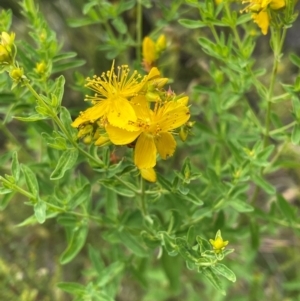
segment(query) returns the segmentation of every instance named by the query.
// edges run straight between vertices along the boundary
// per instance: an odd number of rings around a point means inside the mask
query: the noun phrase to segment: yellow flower
[[[215,253],[217,254],[223,251],[227,245],[228,245],[229,241],[223,241],[223,239],[221,235],[221,231],[219,230],[218,230],[215,237],[215,240],[211,239],[209,241],[213,247]]]
[[[143,77],[136,71],[129,75],[130,71],[127,65],[123,65],[118,68],[117,75],[114,70],[114,62],[111,69],[111,70],[104,73],[100,76],[94,76],[92,79],[88,77],[86,86],[95,92],[94,96],[86,96],[86,100],[90,100],[94,106],[79,114],[81,115],[72,123],[72,127],[78,127],[85,123],[93,123],[104,116],[110,124],[123,129],[129,129],[128,124],[136,121],[137,119],[135,112],[130,103],[129,100],[140,92],[147,82],[152,80],[160,76],[160,74],[156,67],[152,69],[148,76]]]
[[[242,10],[242,12],[244,11],[248,12],[252,12],[251,16],[254,21],[260,28],[263,34],[266,35],[268,32],[268,30],[270,22],[270,16],[268,12],[268,8],[272,9],[273,10],[277,10],[283,8],[285,5],[285,0],[249,0],[247,1],[243,1],[243,3],[249,3],[249,5]]]
[[[111,142],[117,145],[125,145],[131,143],[137,139],[135,147],[134,160],[135,165],[140,169],[146,169],[154,167],[156,164],[156,159],[157,151],[163,160],[173,155],[176,147],[176,142],[172,134],[172,130],[176,129],[185,123],[190,117],[190,113],[188,107],[179,101],[174,101],[155,103],[155,106],[153,110],[149,108],[149,104],[145,96],[136,96],[131,102],[138,118],[136,122],[132,123],[132,131],[124,130],[109,124],[105,127]]]
[[[14,55],[15,49],[14,43],[15,35],[14,33],[9,34],[6,32],[2,32],[0,38],[0,64],[12,64]]]

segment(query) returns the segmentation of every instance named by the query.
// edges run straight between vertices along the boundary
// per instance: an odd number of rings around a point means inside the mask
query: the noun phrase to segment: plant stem
[[[69,141],[74,147],[75,148],[86,157],[97,165],[99,166],[103,166],[103,162],[100,160],[94,157],[90,154],[81,148],[79,146],[70,135],[64,125],[58,117],[53,111],[42,99],[39,95],[30,84],[28,81],[23,81],[26,86],[30,91],[38,100],[44,104],[44,105],[48,110],[50,114],[51,111],[51,116],[53,120],[64,134]]]
[[[137,3],[137,7],[136,26],[136,57],[138,62],[141,62],[141,56],[142,38],[142,5],[141,0],[138,0]]]
[[[141,176],[140,179],[141,177],[140,182],[141,191],[140,196],[140,205],[143,216],[146,217],[148,214],[147,210],[147,206],[145,196],[145,183],[143,178]]]

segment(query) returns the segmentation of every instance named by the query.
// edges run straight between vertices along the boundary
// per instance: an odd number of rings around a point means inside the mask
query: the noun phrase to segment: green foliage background
[[[241,3],[227,2],[218,6],[212,1],[94,1],[2,1],[1,5],[0,31],[16,32],[17,58],[36,94],[25,85],[14,83],[12,91],[12,79],[5,73],[0,74],[1,153],[0,162],[1,183],[0,220],[2,230],[0,234],[0,300],[46,301],[51,300],[117,300],[121,301],[222,300],[299,300],[299,184],[300,101],[299,53],[300,45],[295,44],[299,26],[292,1],[287,1],[287,8],[273,19],[271,35],[262,36],[248,14],[240,14]],[[86,93],[85,78],[110,69],[112,59],[140,70],[141,40],[146,35],[156,38],[161,32],[167,36],[168,46],[158,63],[163,75],[170,78],[170,85],[177,93],[186,92],[190,98],[192,120],[196,122],[186,143],[180,142],[173,158],[157,163],[158,180],[156,184],[140,183],[137,171],[131,162],[132,150],[122,147],[97,148],[84,145],[76,139],[77,131],[70,126],[71,121],[88,105],[82,101]],[[219,270],[204,268],[215,256],[207,242],[220,228],[223,237],[235,251],[222,259]],[[46,71],[42,77],[35,72],[36,64],[42,61],[46,63]],[[111,160],[111,153],[115,153],[118,163]],[[235,273],[238,281],[235,280],[228,268]],[[52,109],[47,112],[44,103]],[[146,215],[142,203],[146,202]]]

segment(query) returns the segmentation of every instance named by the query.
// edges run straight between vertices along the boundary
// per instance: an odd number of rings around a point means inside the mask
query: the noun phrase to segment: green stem
[[[137,14],[136,21],[136,35],[137,33],[136,40],[136,53],[137,61],[140,62],[141,62],[141,56],[142,38],[142,5],[141,0],[138,0],[137,3]]]
[[[269,132],[269,136],[276,135],[274,134],[280,133],[292,127],[297,124],[297,121],[294,121],[280,128],[270,131]]]
[[[140,185],[141,189],[140,200],[141,201],[140,204],[141,210],[144,217],[146,217],[148,215],[147,210],[147,206],[145,196],[145,182],[143,178],[141,176]]]
[[[44,106],[48,109],[49,113],[54,121],[72,145],[82,154],[94,163],[99,166],[103,166],[103,162],[93,156],[81,148],[79,146],[73,139],[61,121],[58,117],[53,111],[42,99],[39,95],[30,84],[28,81],[24,81],[24,84],[37,99],[44,104]]]

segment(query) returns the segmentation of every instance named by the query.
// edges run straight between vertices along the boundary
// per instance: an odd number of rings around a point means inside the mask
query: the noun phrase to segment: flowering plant
[[[0,209],[6,212],[1,214],[3,255],[0,259],[0,300],[46,301],[51,300],[101,301],[225,300],[265,300],[290,299],[298,294],[297,250],[299,238],[297,213],[299,166],[297,159],[300,140],[300,75],[300,56],[290,51],[288,31],[293,33],[297,20],[296,1],[272,0],[251,1],[205,0],[142,1],[138,0],[67,2],[65,10],[54,2],[27,0],[20,0],[20,14],[15,6],[0,11],[0,121],[1,136],[0,171]],[[273,285],[279,280],[284,282],[281,286]]]

